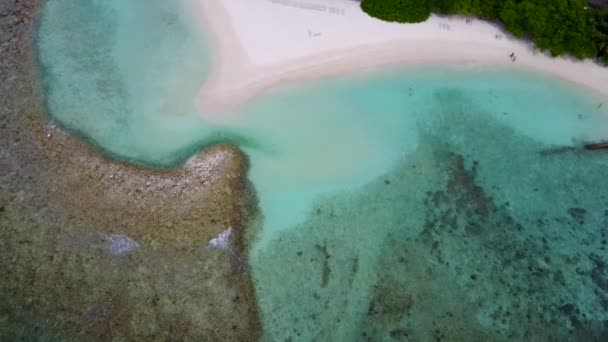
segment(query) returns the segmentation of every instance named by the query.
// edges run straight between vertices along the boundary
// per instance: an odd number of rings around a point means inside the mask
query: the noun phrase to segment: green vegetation
[[[364,0],[361,4],[362,9],[367,13],[373,16],[386,21],[392,21],[406,23],[416,23],[425,21],[430,16],[430,7],[427,0]]]
[[[597,45],[598,53],[598,59],[602,61],[603,63],[608,65],[608,10],[599,10],[593,9],[592,24],[595,28],[595,33],[594,38]]]
[[[507,31],[517,37],[529,39],[541,50],[550,52],[554,56],[566,54],[579,58],[594,58],[608,64],[608,10],[588,6],[587,0],[363,0],[361,4],[362,9],[370,15],[383,20],[412,23],[426,20],[431,12],[448,15],[460,15],[475,16],[502,24]]]

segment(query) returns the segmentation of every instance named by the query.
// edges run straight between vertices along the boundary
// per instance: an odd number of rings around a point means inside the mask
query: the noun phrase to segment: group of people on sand
[[[509,56],[511,58],[512,62],[515,62],[517,59],[517,57],[513,51]]]

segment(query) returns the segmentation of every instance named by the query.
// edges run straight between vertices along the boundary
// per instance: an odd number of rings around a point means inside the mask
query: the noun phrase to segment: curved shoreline
[[[209,113],[224,110],[238,105],[273,87],[283,84],[397,66],[420,66],[439,65],[500,67],[541,72],[587,88],[608,97],[608,69],[590,61],[577,61],[563,57],[553,58],[535,50],[529,43],[508,37],[495,25],[480,20],[468,25],[463,18],[432,16],[426,23],[409,25],[382,22],[368,17],[360,10],[357,3],[342,0],[330,2],[347,8],[345,18],[325,16],[318,11],[308,11],[278,5],[271,1],[246,2],[242,0],[194,0],[205,28],[210,33],[215,66],[207,83],[202,87],[197,102],[205,119],[222,121],[226,119]],[[310,43],[311,38],[300,34],[304,26],[314,24],[315,20],[321,21],[322,33],[334,35],[316,44]],[[255,33],[258,24],[282,16],[289,16],[291,26],[280,27],[283,33],[272,34],[264,24]],[[512,62],[509,56],[512,51],[517,55],[517,62]],[[261,47],[255,47],[255,37],[263,43]],[[336,28],[331,27],[331,20],[336,20]],[[371,35],[377,30],[376,39]],[[252,14],[245,18],[244,13]]]

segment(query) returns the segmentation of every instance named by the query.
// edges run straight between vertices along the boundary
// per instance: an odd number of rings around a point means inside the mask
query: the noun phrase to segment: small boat
[[[587,150],[608,150],[608,142],[599,142],[601,143],[585,144],[584,147]]]

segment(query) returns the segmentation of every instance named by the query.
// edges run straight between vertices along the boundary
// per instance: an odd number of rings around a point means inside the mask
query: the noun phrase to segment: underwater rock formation
[[[261,332],[253,289],[247,265],[247,243],[244,230],[256,210],[256,199],[246,179],[247,159],[238,149],[227,145],[210,148],[200,153],[183,167],[172,170],[154,170],[113,161],[103,156],[80,139],[67,134],[48,123],[39,81],[33,43],[35,20],[41,1],[7,0],[0,4],[0,102],[0,291],[0,340],[74,340],[83,339],[105,341],[114,339],[137,340],[256,340]],[[234,228],[232,247],[238,257],[224,251],[201,248],[229,226]],[[121,255],[117,257],[110,256],[108,248]]]
[[[608,335],[607,287],[608,255],[606,248],[608,233],[608,183],[605,179],[605,159],[594,153],[566,153],[547,158],[537,155],[546,145],[518,133],[484,113],[469,116],[447,115],[422,134],[417,149],[389,172],[359,189],[320,198],[304,222],[284,232],[254,259],[254,276],[262,314],[271,318],[265,322],[265,335],[269,340],[404,341],[604,341]]]

